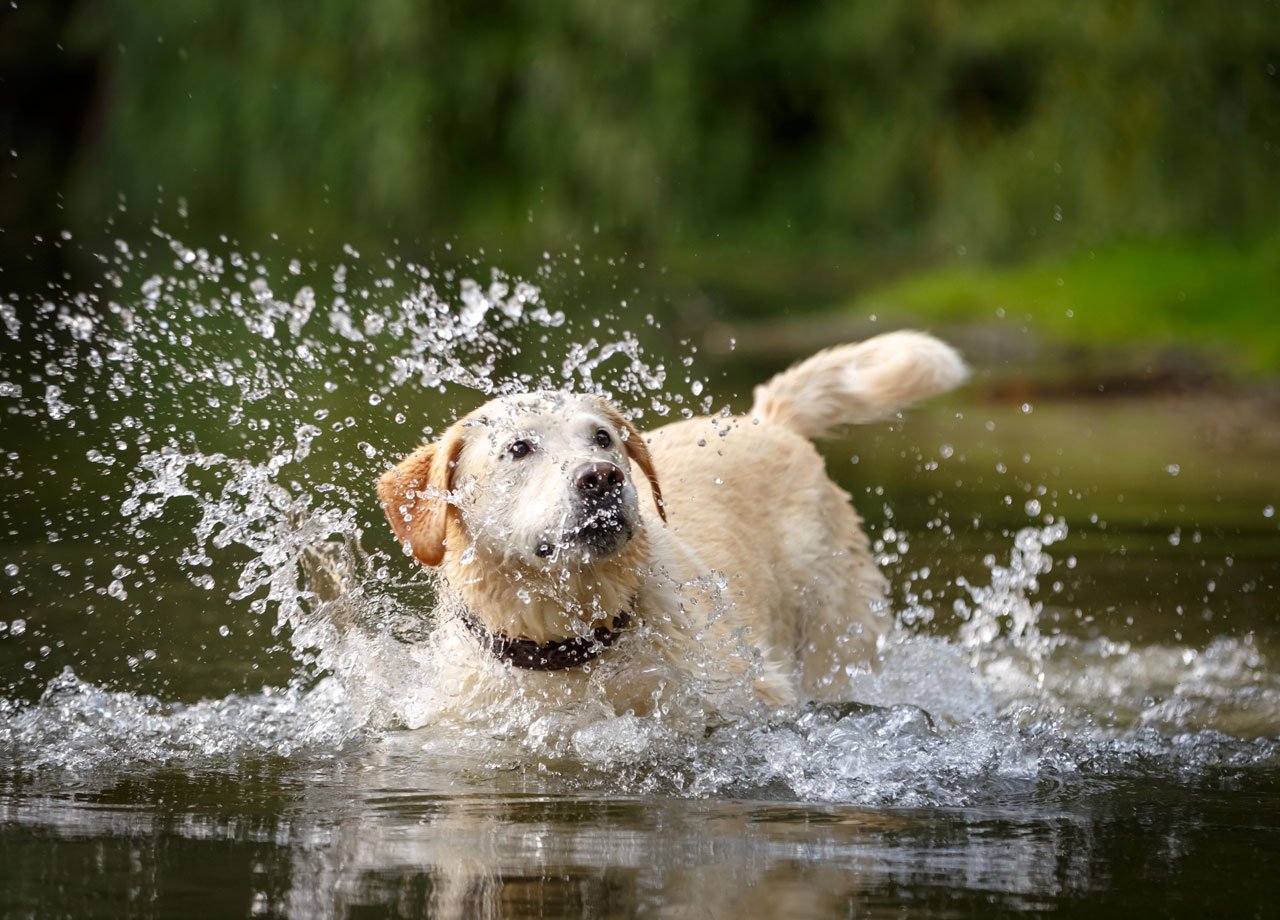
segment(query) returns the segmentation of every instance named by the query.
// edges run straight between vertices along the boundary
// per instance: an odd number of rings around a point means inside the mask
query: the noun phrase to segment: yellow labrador
[[[377,491],[396,535],[418,561],[438,570],[440,602],[437,656],[458,698],[493,702],[530,692],[564,704],[591,693],[619,712],[652,710],[672,683],[693,678],[730,692],[749,684],[769,706],[790,706],[807,699],[840,699],[849,676],[868,661],[888,621],[885,586],[848,495],[829,479],[812,441],[845,426],[875,420],[962,382],[967,372],[955,350],[924,333],[898,332],[821,352],[756,388],[753,409],[743,417],[690,418],[641,435],[612,405],[597,397],[550,392],[500,397],[460,419],[437,441],[419,448],[380,478]]]

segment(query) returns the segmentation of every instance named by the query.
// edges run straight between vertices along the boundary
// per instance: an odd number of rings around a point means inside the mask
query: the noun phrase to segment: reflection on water
[[[759,917],[1036,909],[1088,904],[1143,913],[1154,903],[1235,913],[1276,895],[1277,883],[1268,869],[1278,834],[1274,817],[1280,786],[1255,769],[1220,769],[1176,778],[1160,773],[1109,776],[1106,769],[1073,791],[1058,789],[968,809],[892,809],[761,801],[567,793],[525,772],[494,772],[479,764],[424,762],[413,735],[389,735],[353,756],[322,765],[242,765],[234,775],[161,771],[78,789],[9,791],[0,843],[4,905],[9,914],[111,916],[128,910],[151,916],[268,915],[306,917],[712,916]],[[1226,891],[1218,882],[1224,871],[1237,881]]]
[[[0,915],[204,916],[809,916],[1040,909],[1087,904],[1136,913],[1163,902],[1248,913],[1277,893],[1265,859],[1280,843],[1280,693],[1275,602],[1280,560],[1271,446],[1233,428],[1231,452],[1204,447],[1195,427],[1221,412],[1185,406],[988,406],[970,401],[920,413],[898,429],[863,429],[828,450],[833,474],[853,493],[894,583],[898,618],[873,665],[854,676],[857,704],[776,713],[750,703],[734,721],[708,715],[697,685],[673,693],[669,711],[647,719],[613,712],[596,701],[555,709],[519,694],[459,725],[434,720],[445,687],[432,663],[431,582],[397,556],[371,495],[371,481],[410,442],[491,393],[550,386],[609,392],[648,425],[715,408],[716,375],[690,344],[663,344],[662,318],[622,302],[568,308],[554,303],[555,263],[532,284],[492,272],[483,286],[460,274],[348,255],[336,266],[193,248],[160,233],[155,254],[118,248],[93,291],[3,307],[0,407],[5,413],[0,695]],[[750,368],[739,392],[768,373]]]

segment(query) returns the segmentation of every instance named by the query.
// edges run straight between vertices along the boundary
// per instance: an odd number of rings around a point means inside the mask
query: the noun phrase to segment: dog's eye
[[[509,447],[508,450],[509,455],[514,459],[518,460],[523,458],[533,451],[533,445],[527,440],[522,439],[514,441]]]
[[[612,446],[613,442],[612,436],[608,430],[602,428],[597,430],[594,436],[594,440],[597,445],[603,448],[608,448]]]

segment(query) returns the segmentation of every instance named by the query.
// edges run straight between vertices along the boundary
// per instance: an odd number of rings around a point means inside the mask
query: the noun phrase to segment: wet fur
[[[899,332],[823,351],[758,387],[748,416],[683,420],[642,435],[611,405],[595,397],[539,393],[495,399],[455,423],[437,442],[419,448],[379,479],[378,493],[396,535],[419,562],[439,570],[442,622],[437,653],[461,702],[479,695],[500,699],[516,686],[567,703],[593,683],[617,711],[649,709],[668,683],[695,676],[712,686],[748,676],[761,701],[785,707],[807,699],[841,699],[851,670],[867,663],[887,623],[885,586],[848,495],[829,479],[811,439],[884,416],[963,381],[965,367],[952,348],[922,333]],[[458,624],[464,608],[492,631],[543,643],[609,624],[618,611],[632,610],[640,625],[601,657],[599,666],[552,672],[520,671],[498,663]],[[619,530],[629,536],[604,553],[573,538],[583,514],[572,487],[574,471],[590,463],[616,463],[627,479],[616,498]],[[515,437],[538,443],[532,459],[513,459],[509,445]],[[550,559],[537,555],[540,537],[557,541]],[[612,435],[608,450],[591,441],[593,428]]]

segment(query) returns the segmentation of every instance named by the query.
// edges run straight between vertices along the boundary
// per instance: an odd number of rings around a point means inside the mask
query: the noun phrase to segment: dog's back
[[[952,349],[930,336],[902,331],[820,352],[756,388],[751,414],[733,419],[691,419],[651,432],[651,449],[663,488],[670,527],[683,544],[697,554],[695,565],[727,576],[729,605],[711,628],[727,635],[746,627],[751,643],[761,649],[771,673],[789,674],[800,659],[802,695],[817,699],[842,697],[851,663],[867,661],[887,624],[884,580],[872,559],[868,540],[847,494],[827,477],[822,459],[810,439],[826,436],[845,426],[883,418],[913,402],[956,386],[965,376],[964,364]],[[783,700],[797,688],[760,686],[763,697]]]

